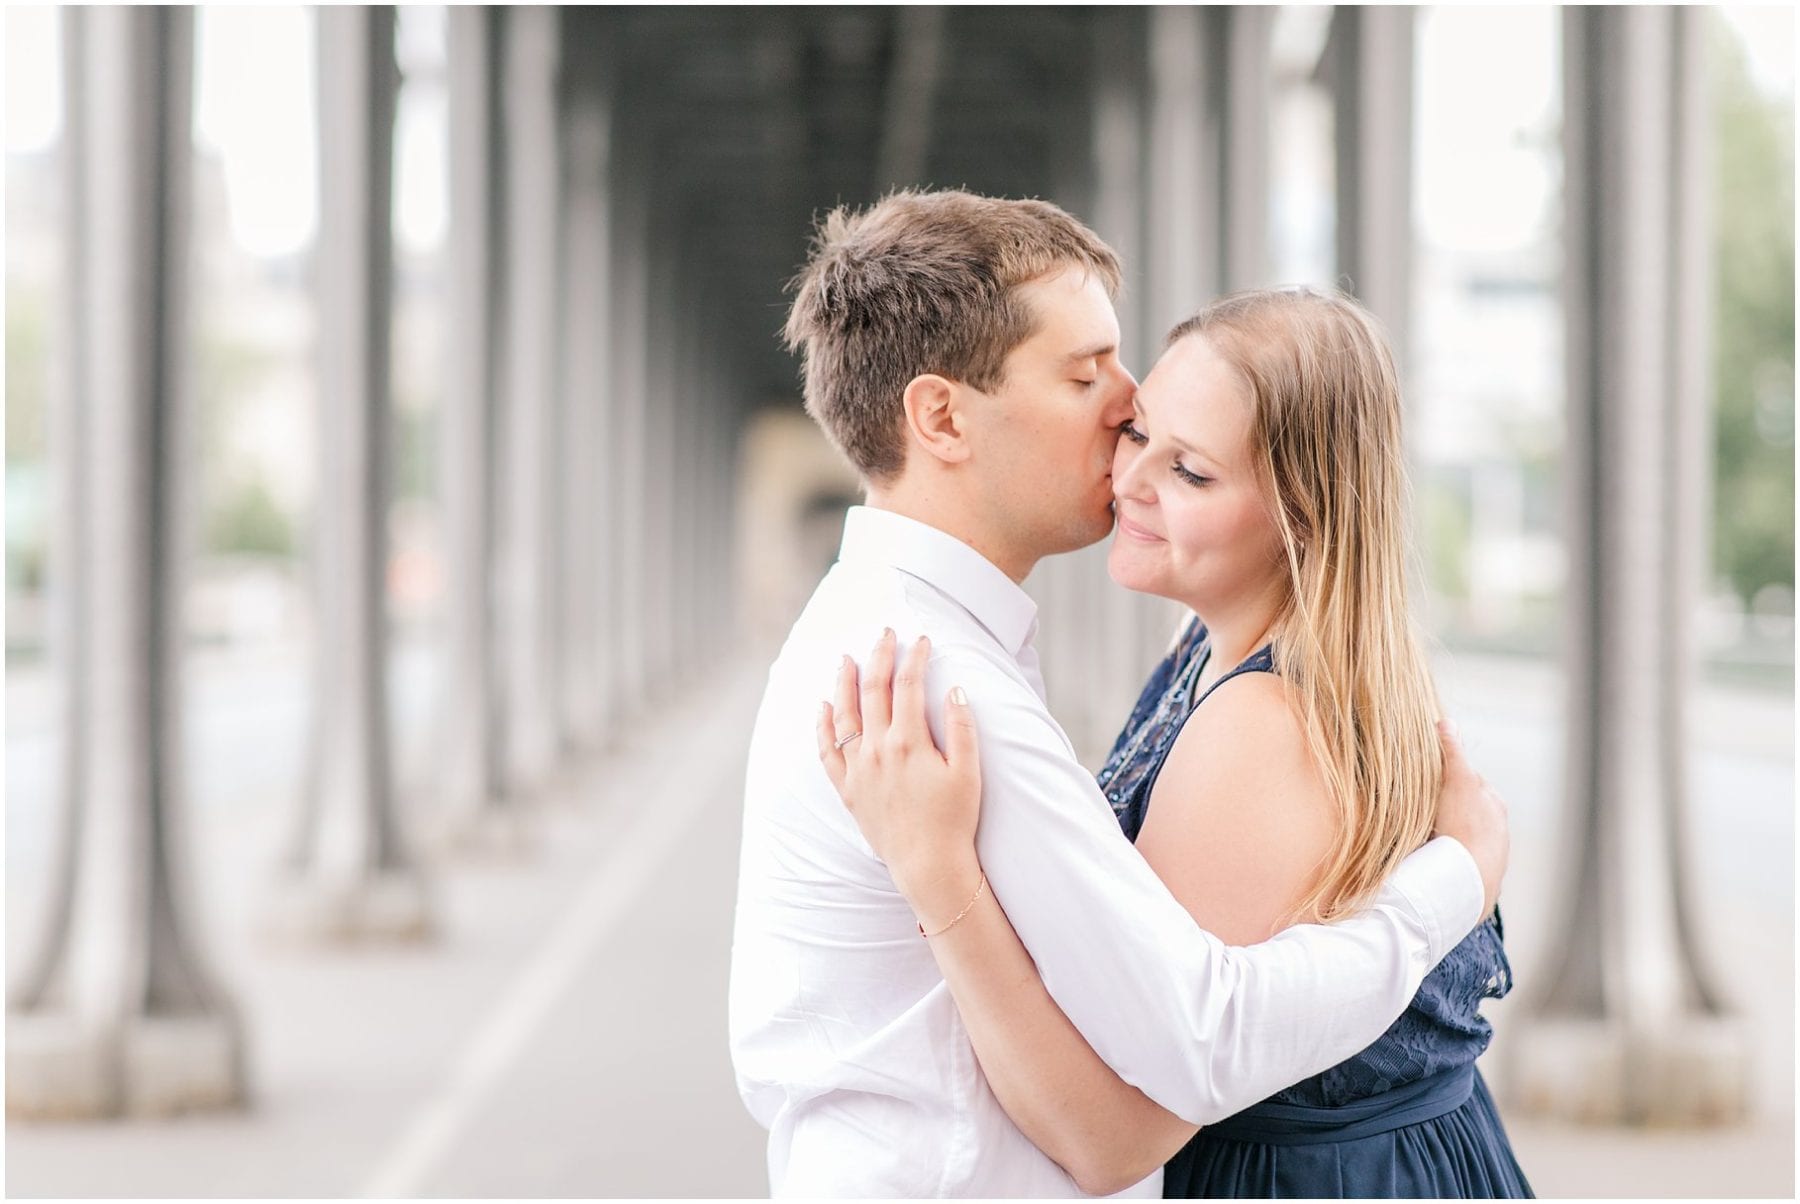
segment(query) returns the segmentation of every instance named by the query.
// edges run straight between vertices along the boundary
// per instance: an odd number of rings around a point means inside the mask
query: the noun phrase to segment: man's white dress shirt
[[[1058,1005],[1117,1074],[1172,1112],[1204,1126],[1363,1050],[1404,1010],[1427,971],[1479,921],[1483,894],[1478,868],[1460,843],[1441,837],[1407,859],[1369,912],[1331,926],[1297,926],[1254,948],[1230,948],[1199,928],[1137,853],[1046,706],[1032,646],[1036,603],[998,568],[952,536],[896,514],[858,506],[848,516],[839,560],[818,587],[772,668],[750,747],[730,992],[729,1038],[740,1090],[755,1119],[768,1128],[771,1192],[799,1196],[1081,1196],[1076,1184],[1012,1124],[987,1086],[949,992],[911,910],[831,785],[816,756],[815,720],[846,651],[862,661],[885,626],[896,630],[902,650],[921,633],[933,639],[926,691],[941,747],[941,700],[953,684],[966,689],[977,723],[984,782],[977,851],[992,888]],[[1160,1170],[1124,1194],[1160,1196]]]

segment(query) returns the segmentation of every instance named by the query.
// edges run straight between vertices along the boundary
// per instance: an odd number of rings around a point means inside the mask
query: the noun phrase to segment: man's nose
[[[1119,371],[1119,379],[1113,391],[1108,411],[1107,418],[1111,425],[1121,425],[1132,416],[1132,402],[1137,390],[1137,381],[1128,370],[1121,367]]]

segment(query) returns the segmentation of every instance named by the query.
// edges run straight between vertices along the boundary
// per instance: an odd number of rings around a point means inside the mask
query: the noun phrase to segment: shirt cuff
[[[1469,851],[1454,837],[1438,836],[1406,858],[1390,879],[1387,888],[1400,894],[1425,926],[1433,966],[1481,922],[1485,890],[1478,866]]]

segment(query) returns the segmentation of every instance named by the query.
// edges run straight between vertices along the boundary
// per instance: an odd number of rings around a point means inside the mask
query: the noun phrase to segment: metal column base
[[[264,936],[281,943],[310,944],[367,941],[393,942],[424,941],[437,935],[432,917],[432,893],[426,880],[414,870],[364,874],[350,880],[330,880],[315,876],[286,875],[276,882],[263,923]]]
[[[226,1016],[135,1017],[118,1026],[96,1024],[62,1012],[8,1013],[6,1037],[6,1112],[9,1119],[64,1120],[168,1116],[184,1112],[236,1107],[245,1103],[241,1033],[234,1019]]]
[[[531,861],[537,854],[541,844],[535,823],[513,806],[487,806],[453,811],[432,827],[430,838],[439,852],[456,858],[509,863]]]

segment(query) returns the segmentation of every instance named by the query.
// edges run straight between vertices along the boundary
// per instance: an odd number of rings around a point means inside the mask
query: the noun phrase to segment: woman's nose
[[[1115,454],[1113,477],[1115,495],[1141,500],[1145,497],[1144,485],[1146,475],[1139,469],[1143,459],[1141,447],[1122,434],[1119,440]]]

